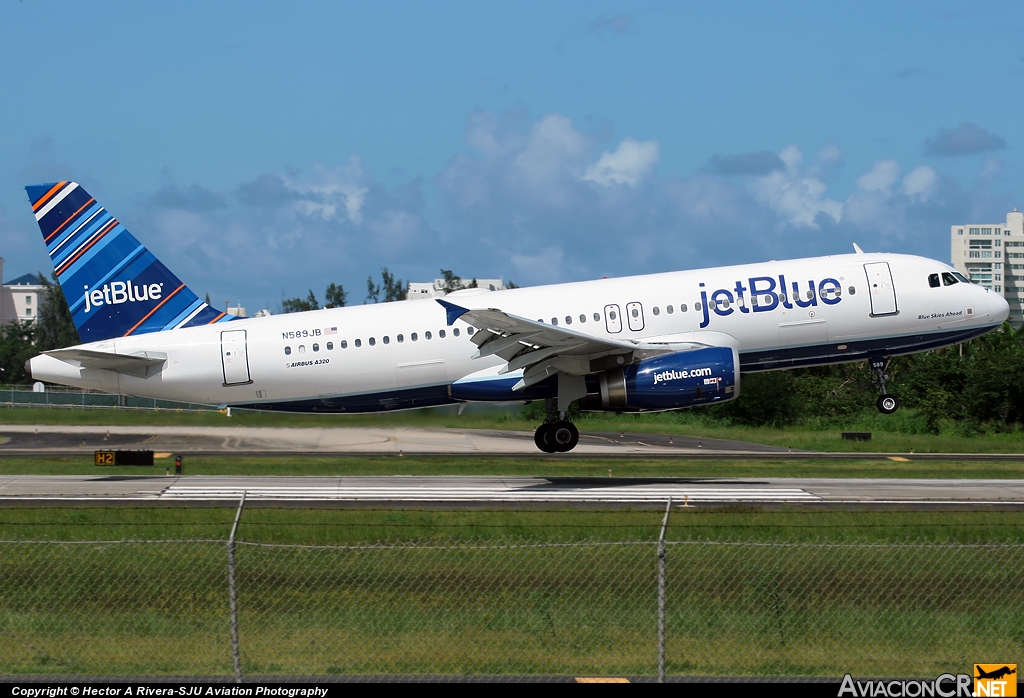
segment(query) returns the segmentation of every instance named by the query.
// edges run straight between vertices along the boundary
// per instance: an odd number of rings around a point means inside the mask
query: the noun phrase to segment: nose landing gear
[[[887,392],[886,387],[886,383],[890,377],[885,373],[886,361],[884,358],[873,358],[869,361],[874,381],[878,387],[881,394],[876,402],[876,406],[879,411],[884,414],[891,414],[898,410],[899,404],[899,399],[894,395]]]
[[[546,453],[558,453],[571,451],[577,444],[579,440],[579,430],[567,418],[565,413],[556,411],[554,406],[555,400],[546,400],[547,418],[545,422],[536,429],[535,436],[535,443],[540,450]]]

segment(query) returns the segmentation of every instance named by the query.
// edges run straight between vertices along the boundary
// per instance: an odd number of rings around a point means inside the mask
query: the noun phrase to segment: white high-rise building
[[[34,322],[38,313],[41,298],[46,290],[44,285],[39,284],[36,274],[26,274],[20,277],[3,283],[0,287],[0,325],[16,321],[25,321]],[[3,278],[3,259],[0,257],[0,282]]]
[[[1024,214],[1015,209],[1007,215],[1006,224],[977,224],[957,225],[951,226],[951,262],[953,267],[967,276],[973,281],[1003,296],[1011,306],[1009,319],[1014,325],[1024,323]]]

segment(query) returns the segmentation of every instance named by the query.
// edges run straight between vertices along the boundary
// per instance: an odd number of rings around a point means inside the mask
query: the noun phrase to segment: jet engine
[[[702,349],[668,354],[648,359],[626,366],[587,376],[588,396],[580,400],[580,408],[586,410],[645,411],[667,410],[729,400],[739,396],[739,362],[736,350],[729,347],[711,347]]]

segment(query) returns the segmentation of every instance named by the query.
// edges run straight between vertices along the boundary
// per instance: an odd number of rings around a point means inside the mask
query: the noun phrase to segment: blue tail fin
[[[73,182],[58,182],[25,187],[57,276],[83,343],[116,337],[141,334],[235,319],[203,302],[79,185]]]

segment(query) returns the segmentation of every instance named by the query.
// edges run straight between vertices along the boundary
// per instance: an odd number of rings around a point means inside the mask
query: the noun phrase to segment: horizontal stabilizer
[[[160,372],[160,368],[166,361],[167,357],[166,353],[149,351],[130,354],[120,354],[75,348],[48,351],[43,353],[66,363],[75,362],[85,368],[104,370],[145,378]]]

